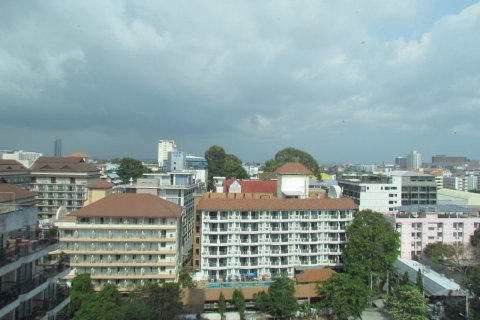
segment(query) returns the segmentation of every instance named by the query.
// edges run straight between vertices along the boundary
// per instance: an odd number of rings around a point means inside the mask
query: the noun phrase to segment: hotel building
[[[70,264],[73,271],[65,278],[72,279],[75,274],[89,273],[96,288],[100,288],[103,283],[107,282],[116,284],[120,290],[132,290],[136,284],[142,284],[146,281],[176,281],[180,265],[181,249],[180,243],[182,207],[153,195],[147,194],[114,194],[95,202],[79,210],[60,218],[57,224],[60,231],[61,250],[70,257]]]
[[[85,200],[87,200],[87,185],[99,179],[100,175],[99,169],[87,164],[83,158],[53,157],[40,157],[33,165],[31,169],[31,189],[37,192],[37,205],[39,209],[39,216],[42,218],[50,218],[54,215],[60,207],[64,207],[69,212],[79,209],[84,205]]]
[[[60,256],[50,256],[49,252],[58,248],[58,234],[55,228],[40,229],[37,223],[37,209],[35,205],[35,194],[13,185],[0,183],[0,320],[29,319],[51,319],[69,304],[68,290],[65,284],[60,279],[69,272]]]

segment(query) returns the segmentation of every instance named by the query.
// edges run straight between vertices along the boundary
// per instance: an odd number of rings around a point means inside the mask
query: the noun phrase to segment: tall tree
[[[274,159],[266,161],[262,169],[263,171],[268,172],[274,172],[283,165],[288,162],[297,162],[302,163],[306,167],[311,170],[313,174],[317,175],[319,172],[319,166],[316,160],[308,153],[304,151],[295,148],[289,147],[281,150],[276,153]]]
[[[209,177],[218,176],[223,176],[223,170],[225,163],[225,159],[226,155],[225,151],[223,147],[216,145],[214,145],[205,151],[205,159],[207,160],[208,166],[207,166]]]
[[[442,264],[450,265],[453,261],[456,254],[455,246],[441,242],[429,243],[425,248],[424,252],[431,262],[433,266],[438,266]]]
[[[227,179],[233,177],[240,179],[247,179],[250,177],[249,176],[247,172],[243,167],[242,161],[236,156],[232,154],[226,154],[225,159],[223,171],[223,177],[224,175]]]
[[[186,288],[191,286],[192,284],[192,278],[190,274],[191,270],[187,267],[183,267],[181,271],[180,272],[178,282],[182,288]]]
[[[242,165],[242,161],[236,156],[232,154],[226,154],[222,146],[214,145],[205,151],[205,158],[208,164],[207,168],[208,170],[208,184],[209,190],[213,190],[214,186],[213,181],[213,176],[220,176],[228,178],[235,177],[241,179],[245,179],[249,177],[246,171]]]
[[[399,254],[400,244],[400,237],[398,232],[394,230],[392,226],[381,213],[366,210],[357,213],[351,225],[347,227],[346,233],[347,237],[347,245],[342,255],[343,262],[347,273],[357,276],[367,282],[371,281],[372,278],[381,279],[385,279],[387,270],[394,270],[394,264]]]
[[[145,303],[147,315],[147,319],[152,320],[167,320],[174,319],[182,310],[182,303],[180,299],[181,292],[178,283],[167,283],[163,282],[161,283],[147,283],[144,287],[140,289],[140,295]]]
[[[289,278],[283,276],[272,283],[268,290],[268,295],[269,299],[268,306],[268,312],[272,315],[277,317],[286,318],[290,317],[297,311],[299,307],[295,295],[295,289],[293,280]]]
[[[410,285],[404,285],[399,288],[393,295],[391,295],[387,302],[387,309],[389,314],[393,320],[428,320],[428,310],[426,300],[423,296],[418,290],[418,289]]]
[[[416,285],[417,289],[422,293],[423,296],[424,290],[424,283],[423,274],[421,269],[420,268],[417,272],[416,281]]]
[[[332,278],[322,283],[321,287],[319,287],[319,293],[322,300],[320,302],[320,307],[324,309],[329,318],[335,320],[345,320],[352,316],[356,317],[361,315],[362,311],[367,307],[368,300],[371,294],[368,286],[361,280],[353,277],[347,274],[335,274]]]
[[[94,299],[94,294],[92,282],[89,274],[85,273],[76,275],[73,279],[69,295],[70,297],[70,302],[68,307],[68,311],[69,317],[73,317],[82,307],[89,303],[90,300]]]
[[[233,304],[234,304],[239,314],[240,320],[243,320],[244,318],[245,312],[245,308],[246,304],[245,303],[245,299],[242,291],[238,289],[235,289],[233,293],[232,300]]]
[[[260,291],[259,293],[254,295],[254,299],[256,308],[262,312],[268,312],[269,308],[269,297],[268,293],[264,291]]]
[[[149,172],[148,168],[145,167],[140,160],[138,160],[131,158],[125,157],[120,160],[119,167],[117,173],[122,181],[125,183],[128,183],[131,177],[135,181],[145,173]]]
[[[220,314],[222,320],[224,319],[224,315],[226,311],[226,302],[225,297],[223,293],[224,292],[220,292],[218,303],[218,311]]]

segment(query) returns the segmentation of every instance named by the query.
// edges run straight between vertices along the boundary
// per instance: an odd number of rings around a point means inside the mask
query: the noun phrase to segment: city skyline
[[[136,3],[107,1],[94,3],[21,3],[10,1],[0,3],[0,112],[0,149],[20,149],[51,154],[55,139],[62,138],[62,153],[84,152],[95,158],[110,158],[126,156],[143,159],[156,159],[158,139],[175,139],[179,150],[201,155],[212,145],[217,144],[246,161],[266,161],[284,147],[294,147],[308,152],[321,163],[393,163],[395,157],[417,149],[426,163],[436,154],[457,155],[479,160],[480,154],[471,147],[478,139],[474,119],[480,115],[479,68],[480,46],[475,40],[480,34],[480,3],[472,1],[441,2],[432,0],[397,3],[373,2],[364,3],[338,2],[215,2]]]

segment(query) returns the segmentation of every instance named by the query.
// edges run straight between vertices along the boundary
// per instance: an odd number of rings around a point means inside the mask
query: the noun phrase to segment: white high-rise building
[[[417,150],[413,150],[408,154],[407,159],[407,168],[408,170],[415,169],[419,169],[422,165],[421,154],[416,151]]]
[[[158,147],[158,166],[163,167],[165,163],[168,159],[168,153],[171,152],[177,151],[177,147],[175,141],[173,140],[159,140]]]

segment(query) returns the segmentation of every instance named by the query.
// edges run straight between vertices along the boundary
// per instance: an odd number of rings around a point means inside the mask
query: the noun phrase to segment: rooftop
[[[19,162],[15,160],[8,160],[0,159],[0,174],[3,173],[7,172],[20,171],[28,172],[28,170],[24,165]]]
[[[87,185],[88,188],[91,189],[112,189],[114,185],[114,184],[111,183],[103,179],[100,179],[96,181]]]
[[[32,172],[99,172],[99,169],[88,164],[84,162],[83,158],[55,157],[39,157],[32,166],[31,169]]]
[[[277,169],[275,173],[280,174],[288,174],[307,175],[311,175],[312,173],[311,171],[302,164],[297,162],[288,162],[278,169]]]
[[[236,181],[241,185],[241,189],[242,193],[276,193],[277,189],[277,180],[244,180],[232,178],[224,182],[224,192],[228,192],[228,187]]]
[[[296,272],[300,272],[295,275],[295,276],[297,283],[303,283],[322,282],[327,280],[331,278],[336,273],[333,269],[327,268],[306,268],[297,271],[296,269]]]
[[[31,200],[35,197],[36,193],[24,189],[15,185],[10,184],[6,183],[0,183],[0,203],[5,202],[15,202],[15,203],[19,202],[23,203],[27,200]]]
[[[330,210],[348,210],[357,209],[358,207],[351,198],[331,199],[280,199],[276,198],[262,199],[227,199],[201,198],[198,203],[197,208],[201,210],[260,210]]]
[[[150,194],[141,194],[129,193],[127,194],[114,194],[104,198],[84,207],[77,211],[72,212],[69,216],[96,217],[136,217],[159,218],[180,218],[183,208],[180,206],[171,202]]]

